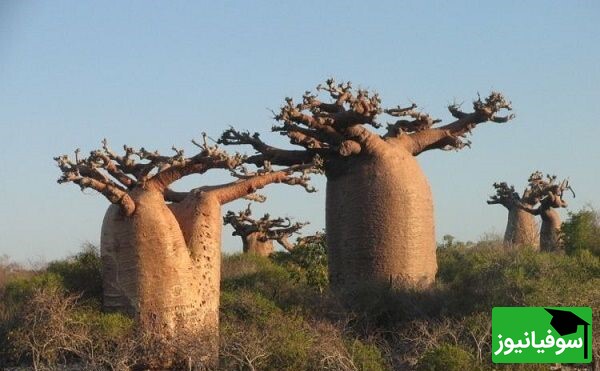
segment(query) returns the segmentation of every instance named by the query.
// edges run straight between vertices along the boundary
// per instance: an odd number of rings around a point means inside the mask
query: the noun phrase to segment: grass
[[[507,250],[496,243],[485,241],[481,244],[438,249],[438,279],[430,289],[418,291],[409,288],[396,290],[367,287],[355,293],[353,300],[342,303],[327,292],[325,249],[320,248],[285,256],[277,255],[270,259],[249,255],[223,256],[222,269],[220,362],[223,369],[258,370],[382,370],[409,369],[435,370],[548,369],[538,365],[516,365],[495,366],[490,363],[490,316],[492,306],[591,306],[596,313],[600,308],[600,257],[585,249],[575,249],[569,254],[539,253],[526,248]],[[0,365],[34,365],[40,368],[75,362],[89,369],[122,369],[135,362],[136,346],[131,318],[118,314],[107,314],[100,311],[100,261],[97,251],[89,249],[67,260],[51,263],[46,270],[28,272],[4,260],[0,268]],[[594,334],[594,358],[598,360],[600,347],[599,336]],[[33,349],[32,343],[38,344],[52,338],[46,349]],[[594,325],[599,328],[598,318],[594,318]]]

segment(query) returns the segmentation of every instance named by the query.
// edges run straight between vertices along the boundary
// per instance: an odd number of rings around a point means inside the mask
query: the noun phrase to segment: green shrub
[[[253,254],[240,254],[224,255],[222,256],[221,271],[221,281],[228,282],[247,275],[272,268],[272,263],[268,258]]]
[[[421,370],[436,371],[457,371],[472,370],[474,371],[480,369],[475,360],[472,354],[471,354],[459,346],[448,344],[443,344],[424,353],[418,365],[417,369]]]
[[[221,303],[220,307],[221,317],[224,321],[241,321],[254,323],[264,325],[275,315],[279,314],[281,311],[274,302],[269,300],[260,294],[246,289],[231,291],[223,291],[221,295]]]
[[[253,256],[234,255],[224,258],[224,271],[229,272],[222,285],[220,315],[221,365],[223,369],[289,370],[316,370],[321,369],[352,370],[386,370],[383,357],[375,345],[364,343],[351,337],[345,340],[344,333],[338,327],[315,322],[303,314],[314,315],[322,320],[322,313],[315,313],[313,305],[317,299],[314,289],[307,290],[306,286],[292,278],[292,273],[267,259]],[[244,268],[235,271],[232,266]]]
[[[459,314],[465,312],[485,311],[495,306],[528,305],[597,305],[600,301],[600,258],[586,251],[582,251],[571,256],[537,252],[530,249],[521,249],[509,250],[495,248],[449,249],[438,253],[439,268],[438,281],[447,293],[447,307],[449,312]]]
[[[591,208],[586,208],[574,213],[570,212],[568,220],[563,223],[561,229],[562,237],[566,252],[570,254],[580,250],[588,250],[597,256],[600,256],[600,216],[599,212]]]
[[[62,277],[55,273],[43,272],[31,277],[23,278],[18,278],[11,281],[6,285],[3,299],[5,304],[13,306],[21,306],[37,289],[55,289],[61,293],[65,290]]]
[[[365,343],[357,339],[353,339],[348,346],[348,352],[350,353],[353,363],[358,370],[371,371],[382,371],[387,369],[385,360],[380,349],[376,345]]]
[[[298,282],[304,283],[311,287],[316,289],[322,293],[328,286],[328,276],[327,253],[326,248],[324,244],[309,244],[296,246],[291,252],[279,252],[271,255],[273,261],[287,269],[290,273],[292,278]]]
[[[104,313],[93,308],[85,307],[76,309],[73,314],[73,318],[87,327],[97,340],[106,339],[113,339],[116,341],[130,335],[133,328],[134,323],[132,318],[122,313]]]
[[[311,337],[302,317],[284,313],[275,303],[265,298],[261,294],[243,289],[239,289],[232,292],[223,292],[221,296],[221,352],[222,366],[226,369],[239,369],[254,368],[264,370],[295,370],[308,369],[309,351],[311,344]]]
[[[223,278],[221,288],[225,291],[230,291],[243,289],[259,293],[263,297],[274,302],[280,307],[289,309],[301,305],[314,296],[314,293],[309,292],[308,287],[292,279],[289,271],[282,267],[271,262],[268,258],[257,256],[253,256],[253,254],[242,254],[228,257],[223,261],[224,269],[231,270],[230,264],[244,267],[246,273],[232,273]]]
[[[80,295],[85,299],[93,299],[99,302],[102,300],[102,274],[101,269],[102,265],[100,255],[97,247],[88,243],[83,246],[83,250],[77,254],[65,260],[55,261],[50,263],[47,268],[48,272],[57,274],[62,278],[64,286],[68,292]]]

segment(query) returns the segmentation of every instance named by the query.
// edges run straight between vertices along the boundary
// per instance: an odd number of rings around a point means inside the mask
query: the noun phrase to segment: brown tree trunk
[[[273,253],[274,249],[273,245],[273,241],[269,239],[261,239],[261,233],[255,232],[243,237],[243,249],[244,253],[254,254],[261,256],[268,256]]]
[[[194,273],[199,304],[195,308],[196,332],[201,335],[194,339],[194,347],[202,351],[200,355],[204,365],[216,367],[218,363],[219,323],[221,244],[221,204],[214,194],[201,192],[191,194],[180,203],[169,205],[178,221],[189,249],[193,264],[191,269]]]
[[[535,220],[535,216],[517,206],[509,208],[508,220],[504,238],[505,244],[511,247],[518,246],[530,246],[536,249],[539,249],[539,238],[538,225]]]
[[[376,155],[349,157],[343,173],[328,173],[326,207],[327,240],[330,281],[334,291],[351,288],[365,282],[399,285],[405,282],[418,285],[426,285],[434,281],[437,269],[432,196],[428,182],[415,158],[401,147],[387,147],[383,152]]]
[[[560,235],[561,221],[559,213],[554,208],[548,208],[541,211],[541,215],[542,221],[540,233],[540,250],[548,252],[558,251],[561,247],[560,242]]]
[[[160,368],[173,367],[169,354],[176,346],[186,352],[193,349],[193,354],[182,354],[195,365],[215,368],[218,364],[218,317],[220,274],[220,203],[213,197],[204,197],[200,194],[192,194],[182,202],[166,206],[162,193],[142,190],[131,192],[137,206],[132,217],[125,217],[118,206],[110,206],[104,220],[101,245],[103,266],[104,306],[110,310],[121,310],[134,315],[138,320],[140,333],[166,349],[160,356],[165,363],[150,363],[149,367]],[[179,354],[172,359],[182,361]],[[150,359],[159,355],[150,353]]]
[[[137,296],[138,261],[132,239],[133,232],[133,226],[129,217],[124,216],[119,206],[111,204],[108,208],[103,221],[101,233],[101,249],[103,292],[103,307],[108,311],[119,311],[135,315],[135,303],[129,300]]]

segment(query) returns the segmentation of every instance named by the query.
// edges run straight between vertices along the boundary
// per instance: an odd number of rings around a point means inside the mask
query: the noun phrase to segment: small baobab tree
[[[532,196],[536,201],[535,206],[520,203],[522,209],[534,215],[540,215],[542,220],[540,232],[540,250],[549,252],[552,251],[557,251],[562,249],[560,234],[561,224],[561,217],[555,208],[563,208],[567,206],[567,202],[563,198],[564,192],[569,189],[575,198],[575,193],[566,179],[558,183],[556,175],[547,175],[545,179],[542,172],[536,171],[529,177],[529,188]]]
[[[265,168],[252,174],[243,167],[244,157],[238,154],[230,155],[216,146],[207,145],[205,135],[203,143],[192,142],[201,150],[193,157],[186,157],[183,150],[174,148],[175,154],[171,156],[125,146],[123,156],[110,149],[104,140],[102,148],[82,157],[78,149],[73,160],[66,155],[55,158],[62,173],[58,183],[74,182],[82,189],[93,189],[104,195],[112,204],[107,211],[102,225],[101,244],[104,307],[109,310],[123,310],[135,316],[140,333],[165,349],[161,354],[148,354],[148,367],[159,368],[178,367],[177,363],[183,361],[196,367],[215,367],[218,359],[218,315],[220,289],[221,205],[249,195],[271,183],[300,185],[312,191],[307,182],[311,164],[297,165],[279,170]],[[223,185],[201,187],[188,192],[175,192],[168,187],[176,181],[190,174],[201,174],[211,169],[227,169],[239,179]],[[181,345],[190,340],[194,343],[193,347]]]
[[[292,251],[295,245],[288,240],[292,235],[297,233],[304,226],[308,224],[297,222],[293,224],[289,218],[281,218],[271,219],[270,214],[265,214],[262,218],[256,219],[252,218],[250,203],[246,209],[237,213],[229,210],[223,219],[225,225],[230,224],[234,229],[233,235],[239,235],[243,242],[243,252],[264,256],[270,255],[274,250],[272,241],[276,241],[288,251]]]
[[[520,205],[522,204],[532,208],[537,201],[533,196],[530,188],[525,189],[522,196],[515,190],[514,186],[510,186],[505,182],[493,183],[497,194],[491,196],[487,203],[491,205],[494,204],[499,204],[505,207],[508,211],[508,219],[506,229],[504,236],[504,244],[509,247],[520,246],[530,246],[535,248],[539,248],[539,237],[538,226],[533,215],[523,209]]]
[[[504,124],[514,116],[498,116],[499,111],[512,108],[501,93],[494,92],[484,99],[477,99],[473,104],[473,112],[463,112],[458,105],[452,104],[448,109],[455,120],[445,125],[436,126],[440,121],[417,109],[416,105],[383,109],[378,95],[360,89],[355,91],[350,82],[338,84],[331,78],[323,85],[317,86],[316,93],[306,92],[299,103],[287,97],[283,106],[275,115],[276,124],[272,130],[288,137],[292,144],[300,146],[301,150],[289,150],[273,147],[262,141],[258,133],[240,132],[232,128],[224,132],[220,139],[220,143],[236,145],[251,145],[257,153],[247,160],[259,164],[266,160],[278,165],[288,165],[309,162],[316,154],[322,158],[327,179],[326,202],[326,224],[330,282],[333,290],[350,289],[365,283],[382,283],[395,285],[401,283],[428,284],[434,280],[437,269],[432,196],[428,182],[415,158],[423,152],[435,149],[461,149],[471,143],[464,139],[477,125],[489,121]],[[379,128],[383,125],[377,120],[380,113],[399,119],[387,125],[387,132],[381,134],[367,127]]]

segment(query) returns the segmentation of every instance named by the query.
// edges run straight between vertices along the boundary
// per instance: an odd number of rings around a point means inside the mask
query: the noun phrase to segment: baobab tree
[[[535,198],[537,206],[533,206],[521,203],[520,207],[533,215],[540,215],[542,220],[540,232],[540,250],[548,252],[562,250],[560,238],[561,219],[559,213],[554,209],[559,208],[563,208],[567,206],[567,202],[563,200],[563,195],[566,190],[570,190],[575,198],[575,193],[566,179],[557,184],[557,175],[547,175],[545,179],[542,172],[536,171],[529,177],[529,188],[531,192],[531,197]]]
[[[107,211],[102,225],[101,248],[103,267],[104,308],[125,311],[135,316],[140,333],[168,350],[148,360],[150,367],[159,368],[175,367],[182,358],[195,366],[215,367],[218,359],[218,314],[220,289],[221,205],[248,195],[272,182],[299,185],[312,190],[308,184],[310,164],[293,166],[276,171],[266,167],[252,174],[243,167],[244,157],[238,154],[230,155],[216,146],[207,145],[205,135],[203,144],[192,141],[201,151],[192,157],[186,157],[183,150],[174,148],[175,154],[167,157],[156,152],[124,146],[125,155],[120,155],[109,148],[105,139],[102,149],[92,151],[88,157],[82,157],[78,149],[73,160],[67,154],[55,158],[62,173],[58,183],[74,182],[82,189],[93,189],[105,196],[112,204]],[[189,192],[174,192],[168,186],[187,175],[204,173],[211,169],[227,169],[239,179],[230,183],[197,188]],[[195,347],[181,350],[187,354],[176,353],[175,348],[192,338]]]
[[[448,108],[455,120],[445,125],[436,126],[440,121],[417,109],[416,105],[382,109],[380,97],[365,90],[354,90],[350,82],[337,84],[331,79],[316,87],[316,93],[306,92],[298,104],[290,97],[275,116],[277,123],[272,130],[288,137],[292,144],[300,146],[301,150],[289,150],[273,147],[262,141],[258,133],[241,132],[231,128],[222,134],[220,142],[225,144],[250,145],[258,152],[247,161],[259,164],[266,160],[279,165],[289,165],[309,162],[316,154],[322,159],[327,180],[326,203],[326,223],[330,281],[332,289],[351,289],[364,283],[390,283],[394,285],[407,282],[419,285],[428,284],[434,280],[437,269],[432,196],[428,182],[415,157],[426,151],[436,149],[460,149],[471,144],[464,137],[479,124],[488,121],[502,123],[509,121],[514,115],[498,116],[499,111],[511,109],[510,103],[498,92],[491,93],[487,98],[474,100],[472,113],[463,112],[455,103]],[[366,127],[378,128],[382,126],[376,119],[383,113],[400,119],[387,125],[387,133],[380,134]],[[329,100],[325,102],[318,96],[323,91]]]
[[[240,236],[243,242],[243,252],[264,256],[270,255],[274,250],[273,241],[277,241],[284,248],[289,251],[293,251],[294,245],[288,240],[292,235],[297,233],[304,226],[309,223],[294,222],[293,224],[289,218],[278,218],[272,219],[269,214],[265,214],[262,218],[256,219],[252,218],[250,203],[247,208],[237,213],[229,210],[223,219],[225,225],[230,224],[234,229],[232,235],[236,235]]]
[[[506,229],[504,236],[504,244],[509,247],[520,246],[530,246],[535,248],[539,248],[539,237],[538,226],[533,215],[522,208],[520,204],[532,207],[538,202],[533,196],[530,188],[525,188],[522,198],[513,186],[509,186],[506,182],[498,182],[493,184],[497,194],[491,196],[487,203],[491,205],[495,204],[499,204],[505,207],[508,211],[508,219]]]

